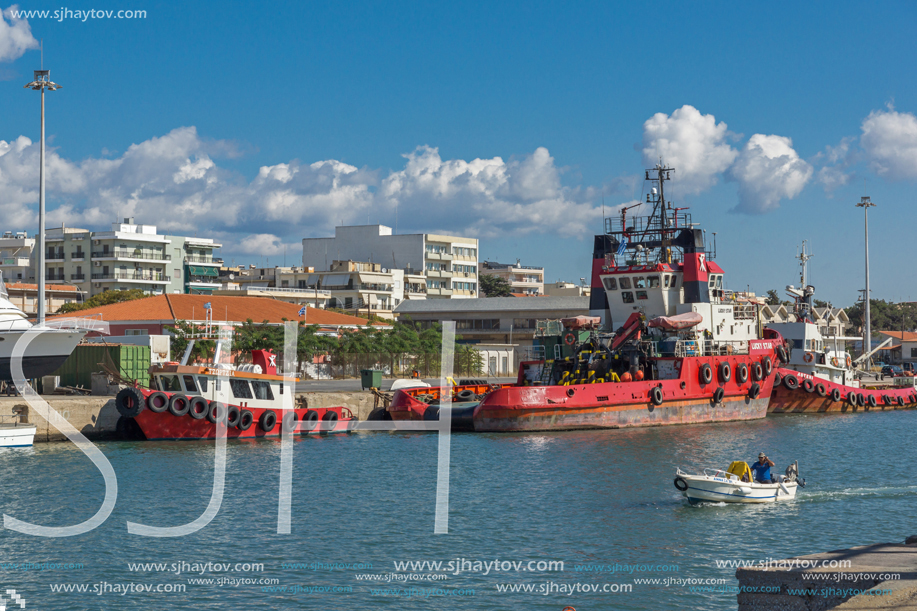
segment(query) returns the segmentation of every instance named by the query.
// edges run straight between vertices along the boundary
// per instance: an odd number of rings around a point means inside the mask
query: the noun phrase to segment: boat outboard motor
[[[787,467],[786,472],[786,481],[792,482],[796,482],[798,486],[804,488],[805,486],[805,480],[798,477],[798,461],[795,461]]]

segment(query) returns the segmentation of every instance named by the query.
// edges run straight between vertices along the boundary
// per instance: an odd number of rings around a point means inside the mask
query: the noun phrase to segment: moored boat
[[[285,407],[284,395],[294,392],[290,379],[277,374],[274,355],[268,350],[253,350],[253,364],[232,368],[227,366],[167,364],[151,369],[152,388],[131,387],[120,390],[115,404],[122,417],[133,419],[148,440],[213,439],[217,433],[217,422],[225,417],[228,439],[275,437],[286,431],[307,434],[348,432],[356,419],[347,407]],[[293,397],[287,396],[287,405],[293,406]],[[220,389],[227,381],[229,389]],[[221,402],[220,398],[227,396],[228,400]]]
[[[36,425],[24,423],[13,422],[11,423],[0,423],[0,447],[29,447],[33,445],[34,439],[37,429]]]

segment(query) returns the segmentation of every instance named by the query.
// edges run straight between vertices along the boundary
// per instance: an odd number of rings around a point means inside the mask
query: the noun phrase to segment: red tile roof
[[[264,321],[279,324],[285,320],[302,320],[298,313],[302,306],[282,301],[263,297],[178,294],[165,294],[78,311],[80,316],[101,315],[102,320],[109,322],[128,321],[134,322],[148,321],[201,320],[206,318],[204,303],[211,303],[213,321],[243,322],[251,318],[256,324]],[[369,323],[366,319],[308,307],[305,319],[306,323],[332,327],[347,326],[364,326]]]
[[[892,337],[899,340],[911,342],[913,341],[917,341],[917,333],[913,332],[891,331],[880,331],[881,334]]]
[[[77,292],[77,287],[70,285],[46,283],[46,290],[74,292]],[[37,284],[19,283],[11,283],[6,285],[7,289],[26,290],[38,290]]]

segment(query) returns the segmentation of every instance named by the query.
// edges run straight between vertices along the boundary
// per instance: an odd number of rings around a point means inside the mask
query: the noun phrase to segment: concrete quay
[[[797,557],[777,562],[769,567],[740,568],[735,572],[739,582],[738,611],[821,611],[829,609],[840,611],[886,610],[890,611],[917,610],[917,537],[909,537],[906,542],[876,544]]]
[[[119,439],[117,424],[120,416],[115,406],[115,396],[68,396],[53,395],[42,397],[51,407],[63,416],[90,440]],[[339,392],[313,392],[297,393],[297,399],[304,398],[309,407],[343,406],[349,408],[357,419],[366,420],[373,409],[375,396],[367,391],[343,391]],[[10,416],[16,413],[24,413],[28,423],[35,424],[37,428],[35,439],[35,443],[67,441],[66,437],[30,408],[23,397],[0,397],[0,416]]]

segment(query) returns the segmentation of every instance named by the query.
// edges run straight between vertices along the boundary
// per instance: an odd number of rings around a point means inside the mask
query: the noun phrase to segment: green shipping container
[[[49,375],[60,376],[60,386],[81,386],[87,389],[91,388],[91,373],[105,371],[99,363],[107,363],[121,374],[123,378],[138,380],[143,387],[149,387],[149,372],[151,355],[149,346],[126,345],[114,344],[110,345],[92,344],[82,344],[77,346],[71,355],[58,370]]]

